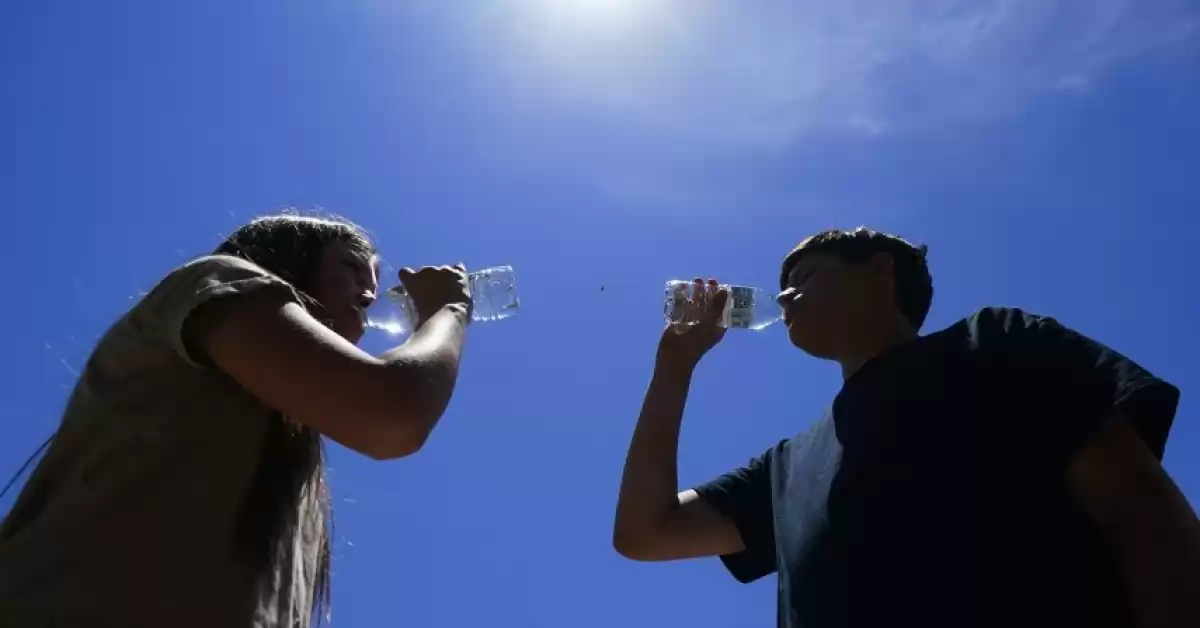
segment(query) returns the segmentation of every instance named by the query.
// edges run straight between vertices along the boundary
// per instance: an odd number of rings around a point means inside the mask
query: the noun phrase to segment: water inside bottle
[[[492,321],[507,318],[515,314],[520,304],[516,289],[515,277],[511,266],[500,266],[477,271],[469,275],[473,306],[473,321]]]
[[[385,290],[379,297],[367,310],[367,316],[366,327],[395,335],[402,335],[410,332],[411,320],[412,316],[408,311],[408,298],[401,285]]]
[[[782,319],[782,310],[769,291],[756,287],[722,285],[729,293],[720,321],[721,326],[728,329],[741,329],[760,330]],[[716,294],[708,290],[699,290],[693,281],[673,280],[666,283],[666,299],[664,305],[664,312],[667,323],[690,326],[697,324]]]
[[[473,304],[472,321],[493,321],[510,317],[519,309],[520,303],[516,290],[515,276],[511,266],[498,266],[474,272],[468,274]],[[416,318],[411,302],[402,284],[385,291],[367,311],[367,327],[394,335],[410,334]]]
[[[690,326],[697,324],[707,307],[711,296],[707,291],[697,291],[695,282],[679,280],[673,280],[666,283],[666,299],[664,305],[664,315],[669,324]]]

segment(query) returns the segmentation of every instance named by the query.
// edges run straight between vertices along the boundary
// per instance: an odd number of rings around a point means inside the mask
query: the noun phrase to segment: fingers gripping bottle
[[[472,321],[491,321],[507,318],[515,314],[519,307],[514,273],[511,266],[499,266],[469,273],[468,278],[473,308]],[[367,310],[368,328],[375,329],[394,335],[406,335],[414,331],[417,321],[416,310],[404,287],[400,285],[387,290],[383,296]]]
[[[730,292],[719,322],[725,329],[738,329],[761,330],[782,319],[783,313],[772,292],[756,287],[721,285]],[[667,281],[664,311],[666,321],[672,324],[693,325],[699,322],[716,293],[702,288],[698,290],[695,282],[682,280]]]

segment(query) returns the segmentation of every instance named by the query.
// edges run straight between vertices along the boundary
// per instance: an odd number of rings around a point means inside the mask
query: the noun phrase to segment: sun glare
[[[541,2],[543,10],[556,15],[561,19],[577,20],[581,23],[632,23],[646,16],[654,0],[544,0]]]
[[[639,102],[661,87],[673,64],[680,63],[680,52],[688,43],[694,12],[678,12],[679,4],[676,0],[521,0],[515,5],[508,5],[501,21],[504,25],[505,59],[514,62],[506,66],[514,78],[508,85],[524,85],[523,98],[533,94],[552,97],[559,96],[586,103]]]
[[[664,0],[530,0],[531,10],[540,18],[558,26],[580,31],[595,29],[607,30],[612,29],[638,29],[644,27],[648,21],[652,21],[660,17],[659,13],[664,7]]]

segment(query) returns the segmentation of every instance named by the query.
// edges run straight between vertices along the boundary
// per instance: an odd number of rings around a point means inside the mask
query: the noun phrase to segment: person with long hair
[[[414,303],[418,321],[414,334],[400,346],[374,357],[355,346],[365,331],[365,309],[377,297],[379,265],[374,246],[363,230],[345,220],[284,214],[256,219],[233,232],[215,251],[170,272],[101,337],[71,395],[55,438],[0,526],[0,626],[186,626],[307,627],[328,618],[331,512],[323,471],[322,435],[373,459],[392,459],[417,453],[446,409],[455,386],[472,301],[463,265],[401,270],[400,279]]]

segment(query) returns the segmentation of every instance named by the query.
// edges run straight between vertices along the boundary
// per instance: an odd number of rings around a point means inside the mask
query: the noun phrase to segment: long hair
[[[320,434],[280,413],[271,419],[251,489],[238,516],[235,553],[257,572],[260,591],[283,586],[282,595],[290,595],[291,575],[276,581],[276,572],[286,569],[295,574],[296,548],[305,543],[318,543],[316,573],[303,572],[306,579],[311,578],[311,608],[306,609],[317,623],[329,619],[332,507],[324,476],[324,453]],[[213,253],[236,256],[253,263],[289,282],[300,295],[304,306],[315,318],[325,319],[323,306],[311,296],[320,258],[331,243],[340,242],[366,254],[374,254],[374,247],[364,230],[345,219],[283,214],[258,218],[232,232]],[[282,616],[276,618],[280,626],[292,626],[294,618]],[[290,604],[275,605],[276,612],[283,615]],[[305,538],[304,530],[316,530],[317,539]]]

